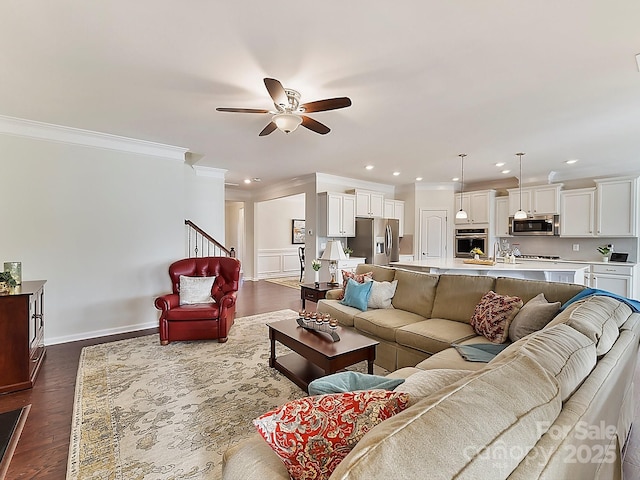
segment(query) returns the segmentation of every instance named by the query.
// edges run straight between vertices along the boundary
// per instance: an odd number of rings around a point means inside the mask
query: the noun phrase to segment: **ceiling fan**
[[[330,129],[325,125],[303,114],[339,109],[351,106],[351,100],[347,97],[339,97],[300,104],[300,93],[295,90],[283,87],[279,80],[271,78],[264,78],[264,82],[268,92],[274,102],[275,110],[240,108],[233,108],[217,107],[216,111],[225,112],[267,114],[273,115],[271,122],[260,132],[258,136],[267,136],[277,128],[287,134],[296,130],[299,125],[322,135],[329,133]]]

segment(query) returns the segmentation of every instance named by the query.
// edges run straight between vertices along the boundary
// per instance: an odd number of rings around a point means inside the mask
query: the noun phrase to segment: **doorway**
[[[420,243],[419,260],[438,258],[447,258],[447,212],[444,210],[420,210]]]

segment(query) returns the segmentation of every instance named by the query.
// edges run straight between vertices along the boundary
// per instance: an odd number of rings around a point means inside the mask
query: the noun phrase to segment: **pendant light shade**
[[[519,158],[520,170],[519,183],[520,195],[519,193],[520,200],[519,204],[520,206],[518,211],[514,215],[514,220],[522,220],[527,218],[527,214],[522,208],[522,157],[525,153],[520,152],[516,154]]]
[[[460,154],[457,156],[461,157],[461,182],[460,205],[460,210],[456,214],[456,219],[467,219],[468,217],[467,212],[463,210],[462,206],[464,189],[464,157],[466,157],[466,154]]]

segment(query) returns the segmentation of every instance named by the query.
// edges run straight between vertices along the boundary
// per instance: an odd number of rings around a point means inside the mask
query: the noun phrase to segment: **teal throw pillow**
[[[343,393],[364,390],[373,390],[377,389],[384,390],[392,390],[404,382],[405,380],[401,378],[393,378],[350,371],[346,371],[329,375],[316,379],[309,383],[308,388],[309,396],[336,393]]]
[[[350,278],[349,278],[346,286],[344,299],[341,302],[342,304],[356,308],[362,311],[366,311],[368,302],[371,292],[372,282],[366,282],[361,284]]]

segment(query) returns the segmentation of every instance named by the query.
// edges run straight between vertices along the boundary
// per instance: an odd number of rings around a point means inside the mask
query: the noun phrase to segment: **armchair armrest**
[[[179,294],[175,294],[171,293],[172,294],[167,294],[156,298],[154,304],[157,309],[165,312],[172,308],[179,306],[180,304]]]
[[[325,297],[326,299],[335,300],[339,299],[343,294],[344,293],[342,288],[337,288],[339,289],[333,289],[326,292]]]

